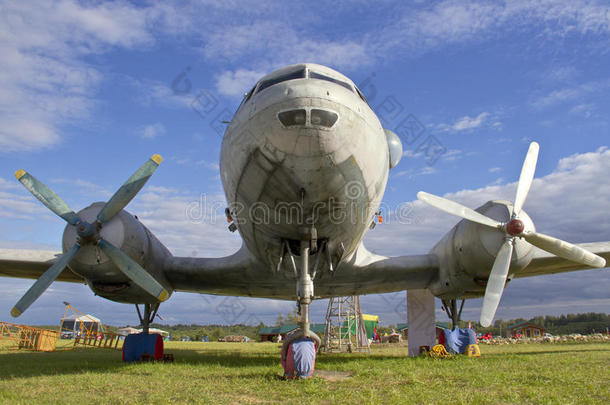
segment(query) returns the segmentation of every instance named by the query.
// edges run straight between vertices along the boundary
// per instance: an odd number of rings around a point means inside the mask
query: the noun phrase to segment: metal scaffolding
[[[330,299],[326,315],[324,339],[322,349],[325,352],[370,352],[370,348],[363,320],[359,296],[346,296],[344,297],[334,297]]]

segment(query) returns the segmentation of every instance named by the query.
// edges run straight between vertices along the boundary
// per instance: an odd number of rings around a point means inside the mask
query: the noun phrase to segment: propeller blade
[[[502,223],[488,217],[460,204],[444,198],[440,197],[421,191],[417,195],[418,199],[428,204],[444,211],[450,214],[458,216],[474,222],[494,228],[502,228]]]
[[[544,234],[533,232],[525,232],[522,236],[531,244],[541,249],[560,257],[592,267],[602,268],[606,266],[606,261],[605,259],[582,248],[567,242]]]
[[[140,190],[151,176],[162,161],[162,157],[156,153],[136,171],[115,193],[98,214],[97,218],[100,222],[104,223],[110,220],[130,202]]]
[[[12,309],[10,314],[14,317],[18,317],[42,294],[67,266],[80,247],[77,243],[70,250],[58,258],[56,262],[48,269],[42,275],[30,288],[22,297]]]
[[[501,247],[494,262],[488,281],[485,293],[480,319],[480,323],[483,327],[487,327],[491,325],[501,298],[505,285],[511,260],[513,249],[512,239],[507,239]]]
[[[162,285],[157,282],[148,272],[122,251],[103,239],[101,239],[98,244],[100,248],[125,275],[140,287],[161,301],[166,301],[169,295]]]
[[[513,207],[513,215],[519,215],[526,199],[535,174],[535,173],[539,150],[539,144],[535,142],[532,142],[529,148],[525,159],[523,165],[518,184]]]
[[[81,220],[68,205],[54,192],[47,186],[25,171],[20,169],[21,170],[16,171],[15,176],[30,192],[48,208],[67,222],[72,225],[76,225]]]

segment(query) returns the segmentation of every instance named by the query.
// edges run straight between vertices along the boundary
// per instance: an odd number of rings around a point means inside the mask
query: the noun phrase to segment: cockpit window
[[[360,90],[356,87],[356,91],[357,93],[364,102],[368,104],[368,101],[367,100]]]
[[[316,125],[325,127],[329,128],[333,126],[336,122],[339,116],[336,113],[329,111],[317,109],[312,109],[310,119],[312,125]]]
[[[249,92],[245,94],[240,104],[239,108],[241,108],[252,96],[256,87],[255,85]]]
[[[245,96],[245,102],[247,102],[251,97],[254,92],[254,91],[256,87],[255,85]]]
[[[306,110],[302,109],[296,109],[298,110],[293,110],[281,112],[278,114],[278,118],[282,124],[286,127],[301,125],[305,125],[306,121]]]
[[[353,91],[352,86],[347,83],[337,79],[332,78],[328,76],[324,75],[311,71],[310,70],[309,77],[312,79],[318,79],[327,81],[338,84],[346,88],[351,91]]]
[[[285,81],[305,78],[305,69],[299,70],[282,75],[262,81],[260,83],[257,90],[257,93],[271,86]]]

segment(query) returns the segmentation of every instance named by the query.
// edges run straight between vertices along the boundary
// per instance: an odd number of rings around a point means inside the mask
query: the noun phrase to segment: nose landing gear
[[[300,252],[301,264],[297,280],[297,304],[299,307],[300,317],[299,328],[292,334],[287,337],[282,346],[282,362],[285,372],[284,376],[288,378],[307,378],[313,375],[316,353],[321,343],[320,338],[310,329],[309,310],[309,306],[314,296],[314,289],[313,280],[309,272],[309,265],[310,241],[301,241]]]

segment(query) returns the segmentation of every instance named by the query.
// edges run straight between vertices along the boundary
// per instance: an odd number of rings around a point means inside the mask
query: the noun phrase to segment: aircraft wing
[[[340,264],[333,274],[323,273],[315,282],[315,295],[325,297],[371,294],[393,292],[410,289],[418,289],[427,288],[433,280],[437,278],[439,273],[439,266],[438,257],[433,254],[428,254],[388,257],[377,255],[369,251],[361,244],[351,259],[346,262]]]
[[[37,279],[49,268],[62,253],[53,251],[22,249],[0,249],[0,276]],[[83,283],[84,279],[72,272],[69,268],[65,268],[60,274],[57,279],[59,281],[76,282]]]
[[[217,258],[198,258],[170,256],[167,260],[164,267],[164,273],[173,288],[178,291],[223,295],[246,296],[260,296],[256,293],[268,293],[274,290],[274,281],[279,277],[271,277],[274,273],[258,263],[243,245],[241,249],[229,256]]]
[[[543,275],[566,272],[581,270],[587,270],[593,268],[564,259],[542,250],[534,247],[535,251],[533,259],[531,263],[526,268],[519,272],[514,274],[513,278],[517,278]],[[610,241],[606,242],[601,242],[577,244],[578,246],[590,251],[606,259],[608,266],[610,263]]]
[[[259,263],[243,246],[240,251],[230,256],[222,258],[201,258],[171,257],[166,264],[166,276],[176,291],[194,292],[223,295],[248,296],[279,299],[295,299],[295,281],[292,271],[285,270],[278,272]],[[432,279],[438,276],[438,261],[436,256],[431,254],[407,256],[387,257],[376,255],[367,251],[362,244],[351,259],[343,263],[331,273],[327,269],[318,271],[315,280],[315,296],[322,298],[334,296],[344,296],[391,292],[415,288],[426,288]]]
[[[220,258],[206,258],[168,257],[164,267],[166,277],[175,290],[180,291],[200,292],[230,295],[250,295],[251,284],[256,282],[258,271],[254,271],[258,266],[244,248],[231,256]],[[25,249],[0,249],[0,277],[7,277],[37,279],[49,268],[63,252]],[[66,267],[55,280],[60,281],[84,283],[86,281]]]

